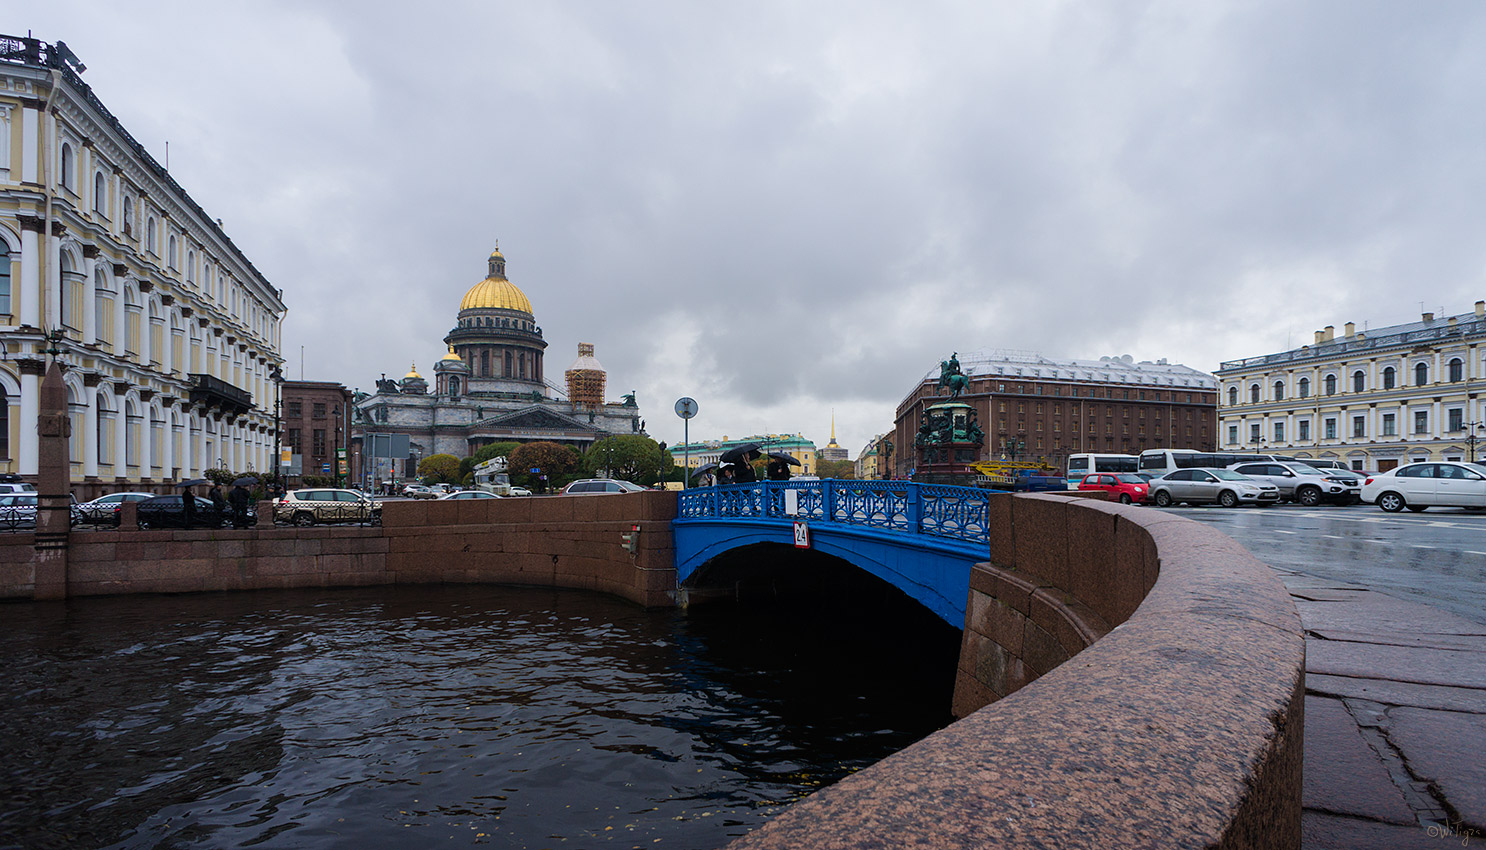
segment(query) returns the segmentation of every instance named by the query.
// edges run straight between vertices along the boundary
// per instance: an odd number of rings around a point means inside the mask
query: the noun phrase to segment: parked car
[[[472,491],[459,491],[453,492],[440,496],[438,500],[465,500],[488,499],[497,499],[501,497],[496,494],[488,492],[471,490]]]
[[[34,485],[28,482],[0,482],[0,494],[37,493],[36,489]]]
[[[1213,468],[1190,468],[1175,470],[1150,481],[1151,499],[1158,507],[1166,507],[1176,503],[1202,504],[1215,502],[1225,507],[1233,507],[1243,504],[1277,504],[1281,495],[1275,485],[1258,482],[1232,470]]]
[[[1079,483],[1077,490],[1104,491],[1110,494],[1108,498],[1115,499],[1124,504],[1143,503],[1147,500],[1149,489],[1147,480],[1133,473],[1100,473],[1086,475]]]
[[[33,491],[20,491],[0,494],[0,530],[35,529],[36,520],[39,495]],[[76,525],[79,518],[77,500],[73,495],[70,525]]]
[[[626,481],[610,479],[580,479],[569,484],[562,490],[562,494],[587,494],[644,492],[645,488]]]
[[[1306,506],[1314,506],[1324,501],[1342,504],[1352,504],[1360,501],[1360,482],[1356,477],[1331,470],[1324,471],[1301,462],[1251,462],[1232,465],[1228,468],[1258,481],[1274,484],[1279,490],[1282,499],[1297,502]]]
[[[189,525],[186,519],[182,494],[156,495],[138,502],[137,519],[140,528],[219,528],[232,526],[232,514],[230,508],[219,509],[208,499],[193,495],[194,512]],[[248,523],[251,527],[257,523],[256,509],[250,504],[248,508]]]
[[[364,522],[378,524],[381,520],[382,506],[373,499],[355,490],[345,489],[315,488],[288,491],[274,503],[274,521],[278,523],[291,523],[298,526],[310,526],[321,523]]]
[[[139,502],[153,497],[157,494],[146,492],[123,492],[110,494],[79,504],[75,512],[78,516],[78,523],[99,526],[119,526],[122,505],[126,502]]]
[[[403,490],[403,495],[415,499],[432,499],[436,498],[440,495],[427,486],[420,484],[407,484]]]
[[[524,487],[514,486],[509,487],[509,496],[531,496],[534,494],[530,490]]]
[[[1363,484],[1361,494],[1363,501],[1376,504],[1384,511],[1397,512],[1405,508],[1418,512],[1434,506],[1465,507],[1475,509],[1486,508],[1486,465],[1466,462],[1415,462],[1369,476]]]

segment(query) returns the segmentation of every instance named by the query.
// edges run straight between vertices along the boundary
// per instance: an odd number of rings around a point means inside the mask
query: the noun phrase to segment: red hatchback
[[[1149,486],[1146,480],[1135,474],[1120,473],[1118,474],[1091,474],[1084,477],[1078,486],[1078,490],[1102,490],[1110,493],[1109,499],[1116,499],[1123,504],[1146,503],[1149,491]]]

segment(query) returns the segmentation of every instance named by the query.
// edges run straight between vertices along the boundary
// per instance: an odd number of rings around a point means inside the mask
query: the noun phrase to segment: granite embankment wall
[[[1152,847],[1299,848],[1305,646],[1299,616],[1277,577],[1235,541],[1203,525],[1154,510],[1063,496],[1007,496],[991,502],[991,562],[974,568],[955,699],[957,712],[969,715],[934,735],[799,802],[759,829],[729,845],[729,850],[776,848],[1147,848]]]
[[[34,534],[0,534],[0,599],[160,592],[164,593],[301,587],[328,587],[441,582],[509,583],[588,589],[613,594],[646,606],[672,605],[676,577],[669,521],[675,516],[675,494],[653,492],[622,497],[582,496],[492,500],[387,502],[381,527],[263,527],[247,530],[78,531],[69,536],[65,595],[57,592],[60,577],[38,570]],[[638,552],[625,550],[620,535],[640,526]]]

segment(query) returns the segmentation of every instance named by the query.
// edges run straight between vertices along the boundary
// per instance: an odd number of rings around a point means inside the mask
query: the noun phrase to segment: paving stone
[[[1307,692],[1317,695],[1370,700],[1390,706],[1405,706],[1486,714],[1486,690],[1410,683],[1376,679],[1333,676],[1308,672],[1306,679]]]
[[[1379,758],[1363,738],[1354,720],[1340,701],[1328,698],[1307,696],[1305,704],[1303,803],[1306,808],[1338,814],[1344,814],[1407,825],[1417,823],[1416,817]]]
[[[1426,827],[1397,825],[1306,810],[1302,816],[1302,850],[1439,850],[1452,845],[1446,844]]]
[[[1396,599],[1373,591],[1364,596],[1351,601],[1312,601],[1301,599],[1294,600],[1305,628],[1310,631],[1341,630],[1359,630],[1359,625],[1366,624],[1368,630],[1378,633],[1478,635],[1486,634],[1486,626],[1430,606]]]
[[[1486,688],[1486,653],[1318,640],[1307,640],[1307,672],[1322,674],[1472,688]]]
[[[1486,831],[1486,715],[1413,708],[1396,708],[1389,711],[1391,726],[1387,733],[1388,739],[1401,753],[1415,775],[1433,784],[1466,823]]]
[[[1486,652],[1486,635],[1417,634],[1382,633],[1362,631],[1349,631],[1337,629],[1310,629],[1309,632],[1316,637],[1329,640],[1402,646],[1408,646],[1481,652]]]

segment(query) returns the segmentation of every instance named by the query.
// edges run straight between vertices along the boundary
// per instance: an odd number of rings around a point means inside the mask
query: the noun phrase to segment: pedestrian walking
[[[231,504],[233,527],[243,529],[248,527],[248,509],[252,497],[244,485],[236,485],[227,498]]]

